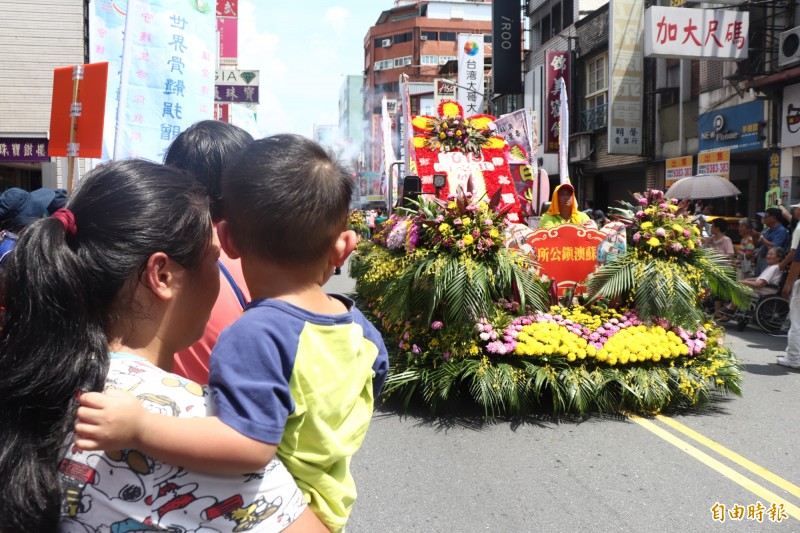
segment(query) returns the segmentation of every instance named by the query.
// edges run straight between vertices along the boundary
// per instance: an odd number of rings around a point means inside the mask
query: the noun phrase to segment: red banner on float
[[[622,252],[626,247],[626,233],[623,223],[613,222],[598,230],[570,224],[565,224],[545,229],[536,230],[526,237],[524,250],[532,254],[541,267],[541,272],[556,282],[559,296],[569,289],[574,289],[576,294],[585,292],[585,280],[600,263],[605,263],[609,255]]]
[[[478,198],[485,194],[487,202],[499,188],[502,192],[501,204],[512,204],[513,206],[507,218],[513,222],[520,222],[520,207],[517,198],[517,189],[511,178],[511,170],[505,156],[505,148],[483,148],[480,155],[457,152],[444,152],[424,147],[417,147],[416,152],[417,171],[422,183],[422,192],[433,194],[437,192],[433,183],[433,174],[446,174],[445,186],[439,195],[444,198],[451,193],[455,193],[460,185],[466,190],[468,180],[472,180],[473,192]]]

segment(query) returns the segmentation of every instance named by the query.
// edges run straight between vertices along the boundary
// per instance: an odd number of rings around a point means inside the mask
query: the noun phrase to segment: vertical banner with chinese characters
[[[224,65],[233,66],[237,65],[238,57],[238,0],[218,0],[216,3],[217,30],[219,34],[219,64]]]
[[[400,130],[401,153],[404,164],[404,175],[416,175],[415,150],[413,142],[413,132],[410,103],[409,78],[404,73],[401,77],[400,89],[402,114],[399,118]]]
[[[558,152],[559,148],[560,93],[561,89],[561,79],[563,79],[568,92],[570,85],[570,59],[568,51],[555,51],[545,50],[544,124],[544,153]]]
[[[609,51],[609,81],[608,126],[608,154],[642,155],[643,90],[643,12],[644,0],[610,0]]]
[[[119,106],[114,158],[121,159],[140,157],[162,162],[167,147],[182,130],[200,120],[213,118],[216,37],[214,10],[209,3],[175,2],[167,0],[129,0],[125,32]]]
[[[461,89],[458,93],[458,102],[464,110],[465,116],[484,113],[484,107],[483,103],[484,95],[484,43],[482,34],[458,34],[458,84]]]
[[[111,0],[92,0],[89,5],[89,55],[90,63],[108,62],[107,86],[106,90],[102,148],[101,161],[108,161],[112,157],[114,148],[116,132],[115,123],[117,115],[119,101],[120,79],[124,32],[126,20],[125,3]]]
[[[666,160],[665,179],[665,189],[667,189],[677,181],[683,178],[692,176],[693,172],[693,156],[683,156]]]

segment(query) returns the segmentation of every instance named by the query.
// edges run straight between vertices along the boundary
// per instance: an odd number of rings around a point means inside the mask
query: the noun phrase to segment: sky
[[[338,125],[338,101],[341,88],[347,75],[361,75],[364,67],[363,41],[370,27],[375,24],[382,11],[394,7],[394,0],[239,0],[238,27],[238,69],[259,69],[260,83],[259,89],[258,124],[261,135],[290,132],[312,137],[314,125]]]

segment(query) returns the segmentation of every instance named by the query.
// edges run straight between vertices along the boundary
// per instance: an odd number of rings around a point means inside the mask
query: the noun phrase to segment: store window
[[[584,131],[591,131],[600,128],[605,127],[607,123],[608,59],[607,54],[603,54],[591,60],[586,63],[585,72],[585,77],[586,81],[584,111],[581,117],[581,129]]]

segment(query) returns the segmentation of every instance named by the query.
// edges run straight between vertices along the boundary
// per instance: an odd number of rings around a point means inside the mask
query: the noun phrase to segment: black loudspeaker
[[[408,198],[416,201],[421,192],[422,186],[420,177],[415,175],[406,175],[403,180],[403,184],[399,206],[402,207],[408,207],[412,205],[407,202]]]

